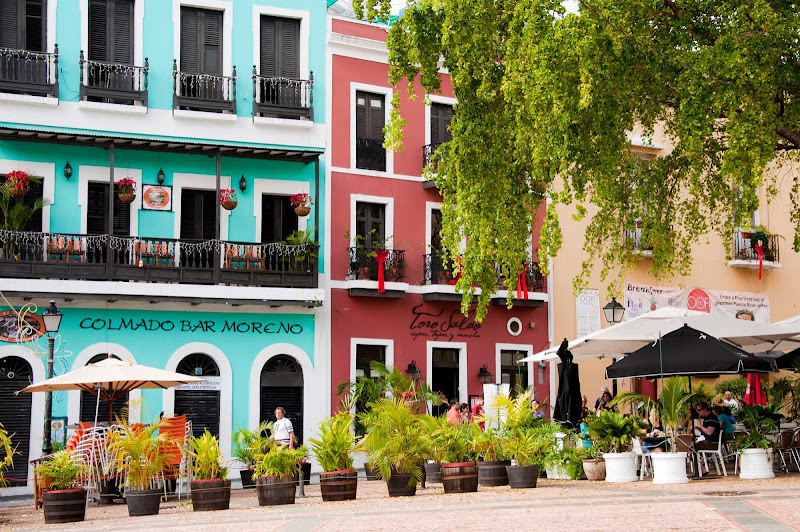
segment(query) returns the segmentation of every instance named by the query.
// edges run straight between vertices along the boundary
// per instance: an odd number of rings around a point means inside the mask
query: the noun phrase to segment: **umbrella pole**
[[[690,425],[689,425],[691,437],[691,445],[690,450],[692,455],[691,459],[695,464],[695,469],[693,473],[693,477],[699,476],[700,461],[696,453],[695,444],[695,436],[694,421],[692,415],[694,412],[694,405],[692,400],[690,400],[690,407],[691,411],[690,416]],[[692,394],[692,384],[691,377],[689,374],[688,379],[688,383],[689,393]]]

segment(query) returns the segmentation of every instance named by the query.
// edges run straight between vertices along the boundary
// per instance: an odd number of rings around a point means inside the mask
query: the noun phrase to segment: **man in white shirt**
[[[276,420],[273,425],[272,433],[270,437],[280,444],[287,445],[293,449],[296,441],[292,424],[290,420],[285,417],[285,409],[282,407],[277,407],[275,411]]]
[[[724,398],[723,403],[727,406],[732,409],[739,409],[739,404],[737,400],[732,397],[732,393],[729,391],[724,392]]]

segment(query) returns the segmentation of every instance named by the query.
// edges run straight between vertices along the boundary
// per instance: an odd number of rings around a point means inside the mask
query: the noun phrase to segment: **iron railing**
[[[383,146],[383,140],[378,139],[356,138],[356,168],[361,169],[381,171],[386,171],[386,150]]]
[[[378,251],[388,251],[384,266],[384,278],[386,282],[399,281],[405,277],[405,271],[406,263],[404,257],[404,250],[384,250],[376,248],[352,247],[349,250],[349,261],[348,278],[358,280],[378,280]]]
[[[58,44],[54,48],[54,53],[43,53],[16,49],[0,48],[0,92],[58,97]]]
[[[178,70],[177,60],[173,62],[173,108],[195,110],[200,111],[236,113],[236,67],[233,66],[231,77],[208,74],[183,72]]]
[[[253,91],[253,116],[271,116],[281,118],[299,119],[305,118],[313,121],[313,72],[311,72],[308,80],[261,76],[257,74],[255,65],[252,73]]]
[[[80,100],[95,99],[111,103],[132,104],[138,101],[147,107],[147,98],[149,62],[145,57],[145,66],[136,66],[114,63],[86,60],[82,49],[79,57],[80,75]]]
[[[297,245],[248,243],[217,240],[185,240],[159,238],[10,231],[0,230],[0,269],[6,277],[160,282],[315,288],[317,284],[317,268],[318,244]]]
[[[435,151],[443,144],[441,143],[431,143],[423,146],[423,168],[433,165],[433,169],[435,172],[438,161]]]
[[[541,273],[538,262],[527,263],[527,268],[525,268],[521,271],[528,292],[543,292],[546,288],[544,275]],[[505,279],[498,268],[498,275],[497,286],[498,290],[506,290]],[[516,275],[512,284],[512,289],[517,286],[517,278]]]
[[[447,253],[441,252],[433,252],[423,255],[424,279],[423,277],[424,284],[436,284],[445,285],[454,284],[456,280],[456,269],[451,263],[450,258]]]
[[[642,233],[642,229],[637,227],[636,229],[629,229],[625,231],[625,237],[627,246],[635,252],[642,253],[652,253],[653,245],[644,241]]]
[[[757,261],[759,257],[757,252],[751,241],[754,232],[735,231],[733,236],[732,249],[732,259],[737,260],[752,260]],[[763,261],[780,262],[779,247],[779,239],[778,235],[765,235],[767,240],[767,244],[763,251]]]

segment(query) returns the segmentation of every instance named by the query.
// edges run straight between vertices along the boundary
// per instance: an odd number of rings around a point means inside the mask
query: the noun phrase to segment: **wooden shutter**
[[[211,240],[215,238],[216,234],[215,228],[216,222],[216,212],[219,207],[214,191],[200,191],[202,206],[202,226],[200,234],[200,238],[207,240]]]
[[[20,26],[19,23],[19,0],[0,0],[0,48],[20,48],[21,46],[18,39]]]
[[[97,61],[106,62],[110,60],[108,52],[108,23],[107,4],[106,0],[91,0],[89,7],[89,42],[88,59],[91,61]]]
[[[43,181],[31,181],[29,187],[28,193],[23,198],[23,204],[29,207],[33,207],[35,203],[38,199],[43,197]],[[24,230],[34,232],[41,232],[43,228],[43,211],[41,208],[39,211],[35,212],[25,225]]]
[[[198,55],[198,9],[181,7],[180,68],[182,72],[194,73],[199,72],[200,67]]]
[[[114,209],[113,232],[114,236],[130,236],[130,213],[131,205],[123,203],[119,198],[118,193],[118,185],[115,185],[114,202]]]
[[[189,73],[200,73],[218,75],[222,75],[222,12],[211,10],[181,7],[181,71]]]
[[[112,0],[113,8],[110,19],[111,27],[109,32],[113,37],[112,42],[113,48],[109,56],[111,61],[121,64],[133,65],[133,44],[134,40],[133,29],[133,4],[132,0]]]
[[[299,41],[300,21],[296,19],[290,19],[268,16],[261,16],[261,31],[260,42],[261,46],[260,67],[260,75],[267,77],[276,77],[299,78]]]
[[[437,104],[432,104],[430,112],[430,142],[434,145],[438,144],[442,142],[440,135],[440,116]]]
[[[384,99],[382,95],[373,95],[369,95],[368,120],[369,127],[368,130],[369,138],[383,141],[384,137],[383,129],[385,124]]]
[[[299,54],[299,43],[300,21],[297,19],[284,19],[281,21],[280,50],[280,76],[290,78],[296,79],[300,77],[299,66],[300,59]]]
[[[105,234],[107,229],[106,226],[107,215],[106,198],[108,194],[108,184],[100,183],[89,183],[87,194],[87,234]]]
[[[46,35],[45,12],[44,0],[25,0],[25,36],[24,40],[26,49],[32,51],[44,52],[46,48],[46,44],[45,39]]]
[[[435,103],[431,107],[431,120],[430,124],[431,142],[433,144],[445,143],[453,139],[450,130],[450,126],[453,114],[453,107],[448,105]]]
[[[449,105],[442,105],[441,133],[441,142],[449,142],[452,138],[452,133],[450,129],[452,119],[453,115],[453,107]]]
[[[266,77],[274,77],[278,76],[278,68],[276,38],[276,27],[277,21],[276,17],[261,16],[260,53],[260,75]]]
[[[207,10],[203,10],[204,27],[203,28],[203,58],[201,67],[203,73],[210,74],[222,74],[222,44],[221,40],[222,24],[222,12]]]
[[[368,100],[369,94],[361,92],[356,92],[356,138],[361,139],[367,138],[367,132]]]
[[[183,190],[181,200],[181,211],[180,234],[180,239],[192,240],[197,239],[196,222],[198,212],[195,191],[191,190]]]

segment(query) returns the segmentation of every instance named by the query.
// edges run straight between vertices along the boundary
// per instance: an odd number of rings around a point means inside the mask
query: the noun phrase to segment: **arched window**
[[[220,413],[220,390],[219,381],[220,371],[215,361],[208,355],[201,353],[193,353],[183,358],[177,366],[176,372],[201,377],[211,378],[199,389],[189,389],[191,385],[183,389],[179,386],[175,392],[175,415],[185,415],[192,423],[193,436],[201,436],[206,429],[214,436],[219,437]]]
[[[30,445],[32,394],[27,393],[14,395],[18,391],[32,383],[32,369],[29,363],[23,358],[14,356],[7,356],[0,359],[0,421],[11,436],[12,445],[16,447],[17,454],[13,457],[14,466],[6,471],[5,475],[7,479],[27,479],[28,469]],[[26,481],[9,480],[8,486],[23,486],[28,485]],[[6,457],[0,452],[0,460]]]
[[[304,382],[301,365],[292,357],[287,355],[279,355],[269,359],[264,366],[261,373],[261,420],[271,421],[275,420],[274,410],[278,407],[283,407],[286,412],[286,416],[292,423],[297,441],[301,443],[303,434],[303,392]]]

